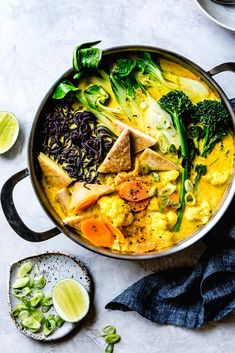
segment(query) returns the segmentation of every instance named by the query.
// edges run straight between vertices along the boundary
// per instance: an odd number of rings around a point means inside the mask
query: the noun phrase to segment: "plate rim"
[[[219,25],[219,26],[224,28],[230,31],[235,32],[235,26],[234,28],[227,25],[222,22],[221,22],[214,17],[208,12],[206,10],[199,1],[200,0],[194,0],[194,1],[197,5],[200,10],[209,18],[215,23]]]
[[[8,313],[10,317],[18,331],[27,337],[31,339],[35,340],[39,342],[53,342],[58,341],[63,339],[71,333],[77,326],[80,321],[79,320],[76,324],[75,322],[74,325],[71,330],[62,336],[57,338],[49,337],[44,337],[40,338],[35,335],[31,335],[27,330],[21,329],[19,325],[15,319],[9,314],[12,309],[10,295],[10,281],[11,277],[12,267],[22,261],[33,258],[36,258],[40,256],[53,255],[61,255],[69,258],[75,262],[85,273],[89,281],[89,287],[88,294],[91,301],[93,288],[92,283],[92,278],[88,270],[84,264],[75,256],[65,251],[49,250],[47,251],[35,253],[31,255],[25,256],[21,258],[16,261],[11,262],[8,267],[7,288],[7,302],[9,311]]]

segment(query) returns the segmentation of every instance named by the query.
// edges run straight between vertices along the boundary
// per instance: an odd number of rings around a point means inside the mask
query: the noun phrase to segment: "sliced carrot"
[[[133,250],[137,253],[145,253],[155,249],[156,247],[156,243],[154,242],[146,242],[148,243],[140,244],[136,245],[135,249]]]
[[[90,218],[85,220],[81,222],[81,230],[85,238],[87,238],[89,241],[97,246],[106,247],[110,247],[113,245],[114,239],[114,235],[104,223],[105,222],[99,221],[100,220]]]
[[[149,197],[149,189],[150,189],[148,185],[142,182],[133,180],[134,181],[130,181],[124,182],[119,186],[118,191],[119,195],[127,201],[136,202],[146,199]]]
[[[177,193],[175,192],[173,192],[169,197],[170,200],[174,202],[179,202],[179,197]]]
[[[125,238],[122,232],[110,222],[106,221],[105,220],[105,224],[109,229],[117,238],[119,241],[119,242],[123,243],[125,242]]]
[[[84,199],[77,203],[77,204],[74,210],[76,212],[82,211],[96,203],[99,197],[96,195],[90,195],[85,198],[87,199]]]
[[[149,202],[149,198],[147,199],[145,199],[137,202],[133,202],[129,201],[129,205],[131,206],[132,211],[137,212],[144,210],[147,206]]]

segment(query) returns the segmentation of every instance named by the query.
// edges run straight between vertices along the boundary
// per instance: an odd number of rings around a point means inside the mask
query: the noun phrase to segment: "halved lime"
[[[64,321],[71,322],[77,322],[81,320],[81,319],[85,317],[89,309],[90,301],[89,296],[86,290],[83,285],[76,281],[67,277],[66,279],[63,279],[56,283],[53,290],[53,304],[55,309],[58,314]]]
[[[2,154],[6,152],[13,146],[17,139],[19,132],[19,124],[14,114],[9,112],[0,112],[0,154]]]

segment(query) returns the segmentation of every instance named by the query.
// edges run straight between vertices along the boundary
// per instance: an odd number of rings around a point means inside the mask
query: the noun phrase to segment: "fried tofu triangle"
[[[60,188],[66,187],[72,182],[72,178],[70,178],[68,174],[63,170],[64,169],[47,156],[44,153],[40,152],[38,159],[40,167],[41,167],[42,173],[48,186],[54,187],[59,189]]]
[[[148,148],[146,148],[139,158],[139,165],[142,170],[147,172],[150,171],[155,171],[160,170],[164,171],[171,170],[178,170],[178,169],[177,165],[172,162],[164,157],[158,153]]]
[[[126,124],[118,120],[115,120],[115,125],[118,132],[121,133],[124,129],[128,128],[131,134],[131,147],[132,151],[134,154],[142,151],[146,148],[155,145],[157,141],[152,137],[150,135],[146,134],[141,131]]]
[[[131,162],[130,139],[130,133],[129,129],[126,128],[121,134],[111,149],[108,153],[105,159],[98,169],[98,172],[103,173],[117,173],[123,171],[130,170],[131,168]]]

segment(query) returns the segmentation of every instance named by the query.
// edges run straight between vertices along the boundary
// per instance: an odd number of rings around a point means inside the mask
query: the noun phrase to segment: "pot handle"
[[[226,71],[230,71],[235,72],[235,62],[226,62],[228,63],[223,63],[216,66],[209,70],[208,73],[209,75],[213,76],[219,73]]]
[[[27,227],[23,222],[20,217],[15,207],[13,199],[13,192],[15,185],[30,174],[27,168],[10,177],[5,183],[2,188],[1,193],[1,202],[3,211],[6,218],[8,222],[15,232],[22,238],[28,241],[33,242],[39,242],[47,240],[59,234],[60,230],[56,227],[47,231],[43,232],[35,232]]]

